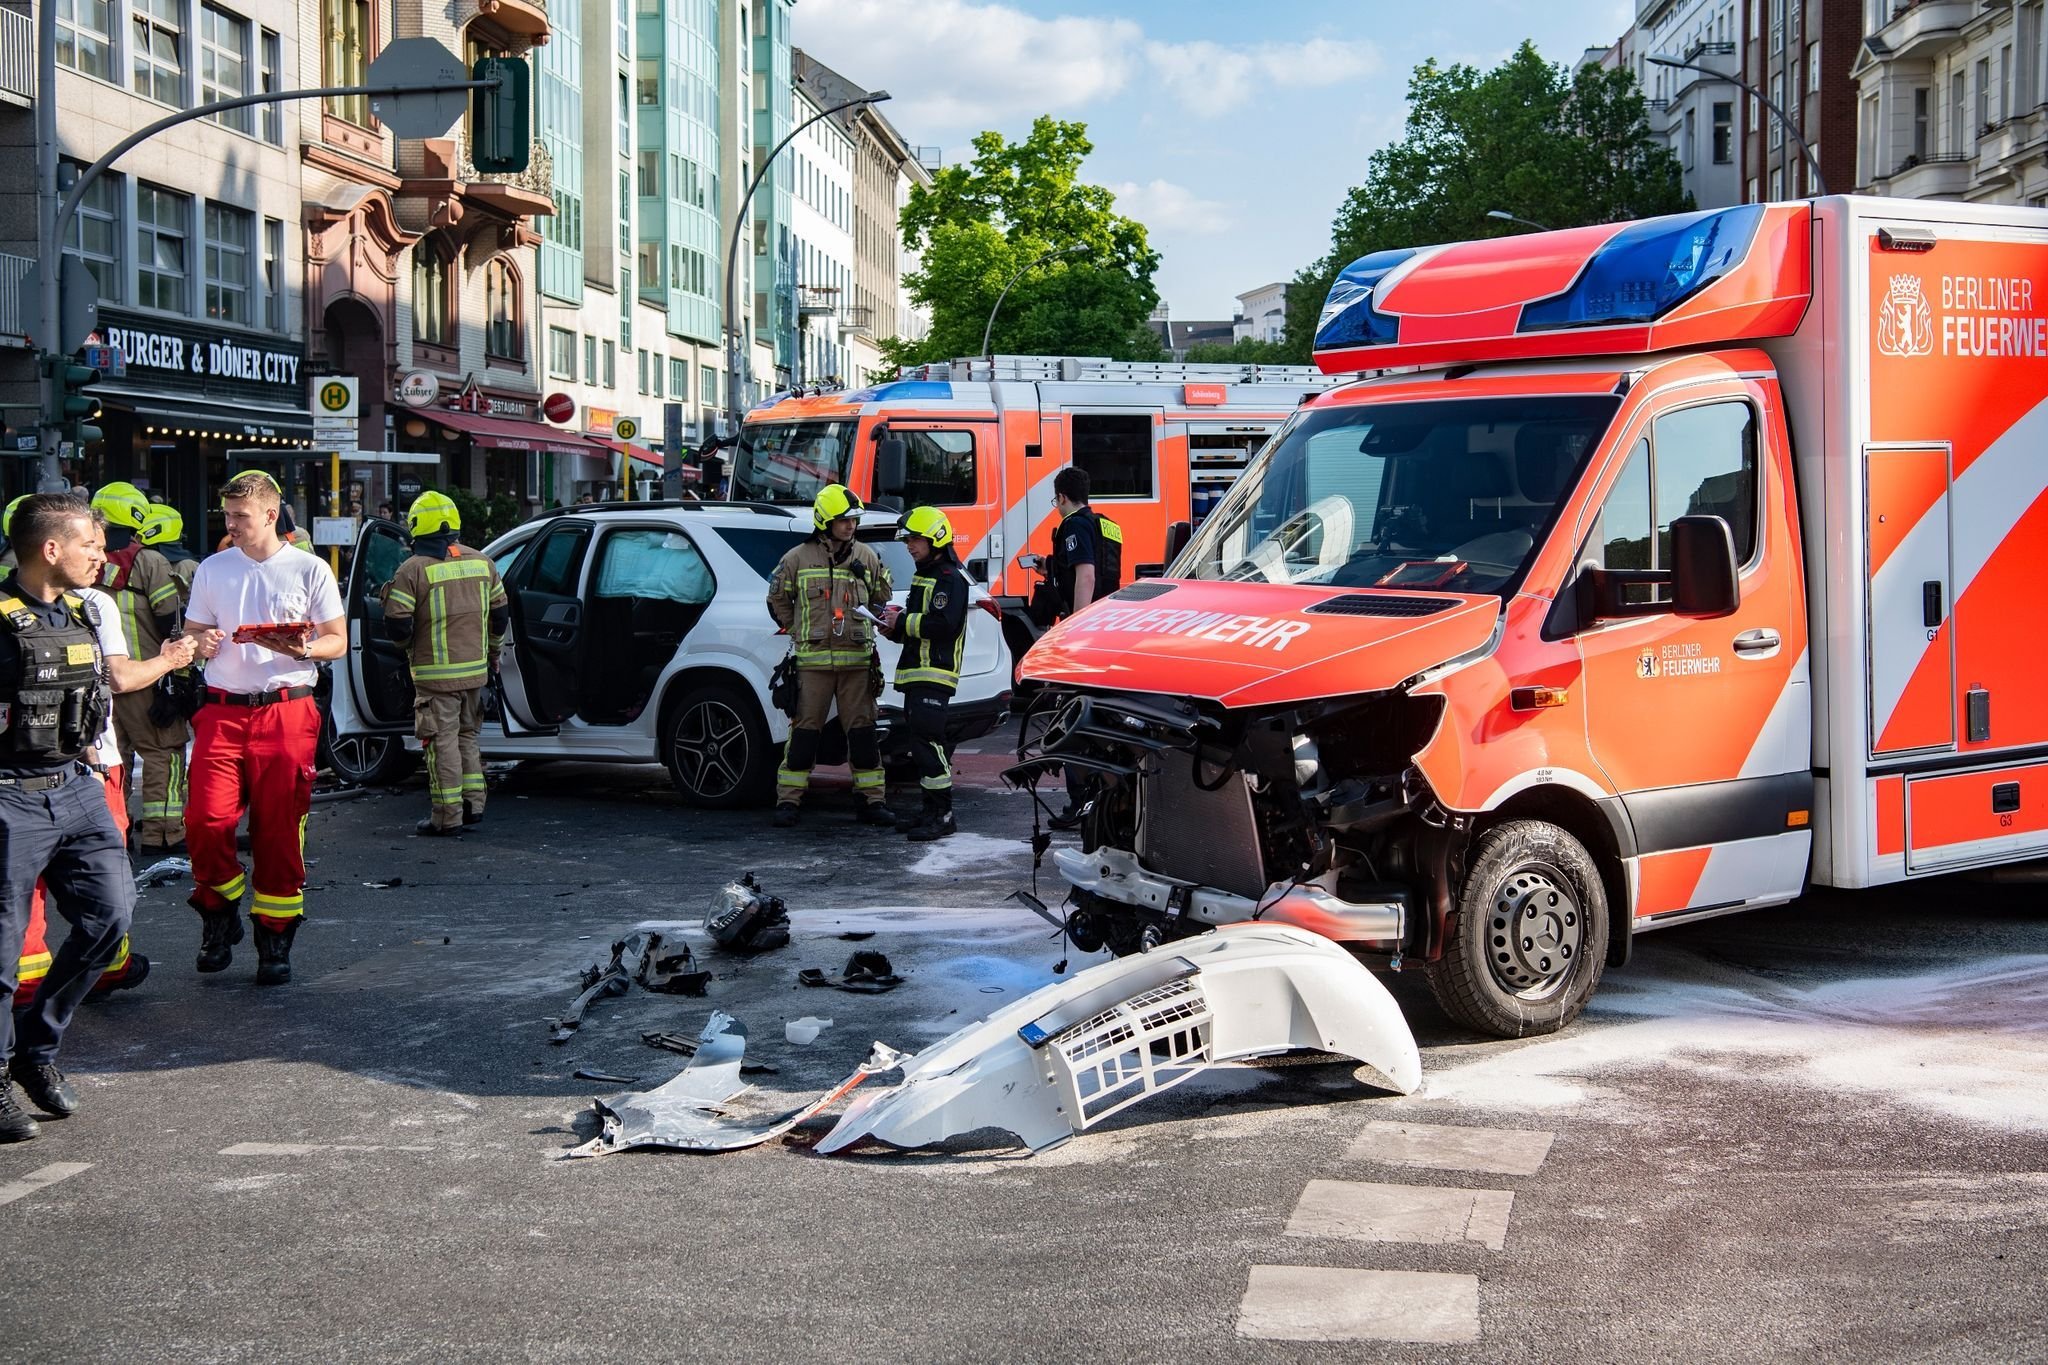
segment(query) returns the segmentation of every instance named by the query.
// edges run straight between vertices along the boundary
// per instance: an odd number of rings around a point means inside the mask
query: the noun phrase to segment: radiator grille
[[[1131,601],[1150,600],[1174,591],[1174,584],[1141,582],[1123,587],[1110,595],[1114,600]]]
[[[1308,614],[1330,614],[1384,617],[1418,617],[1435,614],[1456,605],[1452,599],[1407,596],[1348,594],[1323,601],[1305,609]]]
[[[1249,789],[1243,773],[1233,772],[1215,791],[1204,791],[1195,784],[1195,759],[1183,753],[1164,753],[1140,775],[1138,857],[1144,866],[1163,875],[1250,897],[1261,896],[1267,886]],[[1213,767],[1202,776],[1214,780]]]

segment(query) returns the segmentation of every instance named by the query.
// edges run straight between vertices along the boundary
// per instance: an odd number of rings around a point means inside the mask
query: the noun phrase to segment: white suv
[[[813,531],[808,509],[744,503],[642,502],[587,505],[553,511],[508,532],[484,549],[502,573],[511,605],[511,636],[480,739],[484,758],[665,763],[681,796],[693,806],[724,807],[767,802],[789,722],[769,701],[771,675],[790,649],[765,608],[768,579],[780,557]],[[404,652],[384,635],[380,592],[410,551],[401,527],[372,519],[359,537],[346,591],[351,649],[333,676],[326,749],[337,777],[358,783],[392,780],[411,764],[412,689]],[[1012,664],[991,599],[976,585],[970,620],[960,685],[950,712],[949,740],[956,743],[988,733],[1008,714]],[[895,516],[872,511],[864,515],[859,537],[881,553],[902,602],[913,571],[907,550],[893,538]],[[902,697],[891,686],[881,696],[885,756],[903,754]],[[844,736],[835,718],[826,730],[819,766],[845,762]],[[897,645],[879,642],[883,667],[893,675]]]

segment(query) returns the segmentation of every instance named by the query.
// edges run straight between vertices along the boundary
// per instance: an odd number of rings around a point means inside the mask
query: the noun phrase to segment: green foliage
[[[1290,362],[1285,342],[1271,342],[1247,337],[1228,344],[1216,343],[1197,343],[1188,348],[1185,360],[1191,363],[1278,364]]]
[[[1151,281],[1159,262],[1142,224],[1114,212],[1114,196],[1107,188],[1079,181],[1080,163],[1092,149],[1083,124],[1041,116],[1021,142],[1010,143],[995,131],[978,135],[972,161],[939,169],[930,186],[913,187],[901,219],[904,242],[922,253],[922,266],[905,280],[911,296],[932,315],[931,331],[921,342],[885,341],[881,346],[888,364],[923,363],[981,353],[983,330],[1006,282],[1017,276],[997,315],[989,349],[998,354],[1095,354],[1123,360],[1157,358],[1163,353],[1145,321],[1159,300]]]
[[[1528,41],[1493,70],[1425,62],[1410,76],[1407,132],[1401,141],[1372,153],[1365,184],[1351,189],[1333,224],[1331,251],[1298,274],[1289,293],[1286,352],[1291,362],[1308,362],[1319,312],[1331,281],[1344,265],[1375,251],[1497,236],[1527,229],[1485,216],[1496,208],[1556,229],[1685,211],[1692,206],[1675,155],[1648,132],[1642,95],[1631,72],[1548,64]]]
[[[507,493],[496,493],[484,499],[465,489],[452,487],[447,494],[455,504],[461,519],[460,539],[466,544],[480,548],[520,522],[520,509],[517,500]]]

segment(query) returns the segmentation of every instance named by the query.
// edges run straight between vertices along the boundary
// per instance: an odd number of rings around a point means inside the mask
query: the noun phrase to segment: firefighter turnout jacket
[[[959,563],[950,549],[937,551],[914,575],[897,633],[903,644],[894,681],[899,690],[918,684],[942,686],[949,693],[957,687],[964,652],[970,587]]]
[[[383,593],[386,633],[400,644],[408,644],[414,688],[430,692],[459,692],[482,687],[488,682],[491,655],[501,646],[509,614],[507,594],[492,560],[460,544],[423,537],[415,541],[415,553],[401,564]]]
[[[851,669],[868,665],[873,647],[873,625],[856,610],[864,606],[876,612],[888,604],[892,594],[891,579],[876,550],[858,541],[841,544],[820,533],[790,550],[775,567],[766,604],[776,623],[791,634],[798,669]]]
[[[131,659],[144,660],[154,659],[164,639],[173,632],[187,592],[164,554],[132,539],[126,545],[108,554],[102,577],[102,587],[116,602]]]

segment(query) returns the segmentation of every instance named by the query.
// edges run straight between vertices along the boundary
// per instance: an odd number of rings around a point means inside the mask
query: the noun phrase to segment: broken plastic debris
[[[790,928],[786,905],[781,898],[764,895],[750,871],[739,880],[725,885],[713,898],[705,914],[703,925],[722,949],[738,953],[751,954],[774,950],[789,944]]]
[[[695,1055],[698,1045],[697,1040],[685,1038],[680,1035],[658,1031],[649,1031],[642,1034],[642,1041],[649,1046],[675,1052],[686,1057]],[[741,1068],[742,1075],[761,1074],[779,1074],[779,1068],[767,1063],[744,1061]]]
[[[841,975],[836,977],[828,975],[821,968],[808,968],[798,971],[798,981],[803,985],[813,987],[831,987],[854,993],[873,994],[886,992],[903,983],[903,978],[895,973],[887,956],[875,950],[859,950],[850,957]]]
[[[837,1101],[869,1077],[900,1066],[907,1057],[878,1042],[862,1065],[835,1088],[786,1113],[759,1119],[737,1119],[722,1113],[724,1103],[747,1087],[739,1078],[746,1034],[740,1022],[721,1011],[713,1013],[698,1041],[696,1057],[672,1081],[651,1091],[621,1094],[593,1102],[604,1123],[600,1135],[566,1153],[571,1158],[600,1156],[638,1146],[700,1151],[735,1150],[773,1140]]]
[[[1373,1067],[1397,1093],[1411,1093],[1420,1082],[1420,1061],[1410,1029],[1386,990],[1361,963],[1332,941],[1285,924],[1245,923],[1093,967],[1037,991],[940,1041],[906,1062],[902,1084],[858,1099],[816,1149],[829,1154],[869,1137],[906,1149],[986,1127],[1010,1131],[1035,1152],[1064,1141],[1128,1106],[1177,1085],[1215,1063],[1303,1049],[1338,1053]]]
[[[821,1030],[832,1025],[832,1019],[822,1019],[812,1016],[805,1016],[799,1019],[788,1022],[785,1027],[785,1036],[787,1041],[794,1044],[807,1045],[815,1041]]]
[[[153,864],[138,875],[136,885],[140,889],[163,885],[180,880],[190,875],[191,865],[188,858],[174,856],[164,858]]]
[[[573,1078],[625,1085],[636,1083],[640,1079],[636,1076],[627,1076],[611,1074],[593,1069],[586,1068],[573,1071]]]
[[[567,1041],[580,1026],[585,1010],[594,999],[626,993],[635,981],[648,990],[702,996],[712,974],[696,970],[694,957],[686,943],[670,951],[660,931],[640,930],[613,942],[609,964],[586,968],[580,980],[583,988],[565,1013],[554,1021],[549,1041],[559,1044]]]
[[[403,885],[402,877],[394,876],[386,880],[363,882],[364,887],[371,889],[393,889]]]

